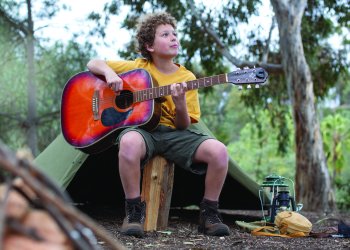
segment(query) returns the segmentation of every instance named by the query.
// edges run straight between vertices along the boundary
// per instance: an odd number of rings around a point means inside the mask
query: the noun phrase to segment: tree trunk
[[[307,1],[305,0],[271,0],[278,24],[283,68],[287,81],[289,94],[292,102],[295,128],[296,152],[296,197],[297,201],[303,204],[305,210],[314,211],[332,211],[335,207],[335,201],[334,194],[332,189],[323,149],[323,144],[316,112],[313,88],[313,84],[309,68],[305,58],[301,36],[301,22]]]
[[[33,155],[37,155],[38,150],[37,145],[37,132],[36,119],[37,115],[36,104],[36,89],[35,78],[34,55],[34,34],[32,14],[31,4],[31,0],[27,0],[28,25],[27,28],[28,29],[26,43],[27,41],[27,57],[28,83],[27,87],[28,99],[28,105],[27,124],[28,128],[27,133],[27,143],[33,154]]]

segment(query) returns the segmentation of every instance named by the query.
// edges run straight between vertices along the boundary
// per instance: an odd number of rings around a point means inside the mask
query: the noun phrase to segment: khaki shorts
[[[157,128],[149,132],[139,128],[127,128],[120,133],[117,139],[117,143],[118,145],[122,136],[129,131],[135,131],[139,133],[143,136],[146,146],[147,153],[145,159],[142,160],[141,165],[142,169],[148,161],[155,155],[160,155],[179,166],[187,170],[197,174],[205,174],[207,169],[207,165],[203,163],[193,163],[193,157],[199,145],[204,141],[208,139],[214,139],[214,138],[196,129],[192,128],[184,130],[177,130],[167,126],[159,125]]]

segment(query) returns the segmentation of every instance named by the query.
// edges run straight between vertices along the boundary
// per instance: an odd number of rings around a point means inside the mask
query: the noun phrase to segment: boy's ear
[[[154,50],[153,45],[150,45],[146,44],[146,48],[149,52],[153,52]]]

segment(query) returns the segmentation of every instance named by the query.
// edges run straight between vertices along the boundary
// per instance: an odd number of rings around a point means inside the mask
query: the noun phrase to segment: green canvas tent
[[[74,148],[68,144],[61,134],[35,159],[36,165],[45,173],[55,181],[58,185],[67,190],[75,202],[104,203],[115,204],[124,206],[124,196],[118,173],[117,149],[112,147],[102,153],[91,155],[86,154]],[[259,185],[254,181],[238,167],[232,159],[230,159],[229,166],[229,173],[226,179],[220,198],[220,208],[225,209],[243,209],[256,210],[261,209],[260,202],[258,197]],[[171,205],[173,207],[179,207],[195,204],[199,204],[204,192],[204,176],[199,176],[183,170],[181,167],[175,167],[174,184]],[[212,134],[203,121],[194,125],[200,129]]]

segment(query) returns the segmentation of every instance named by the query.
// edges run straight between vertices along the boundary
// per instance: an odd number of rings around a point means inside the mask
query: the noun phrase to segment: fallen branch
[[[112,249],[125,249],[125,247],[115,239],[105,230],[88,217],[79,211],[74,206],[70,205],[71,201],[67,194],[63,192],[60,188],[31,163],[25,159],[19,159],[4,145],[0,143],[0,168],[12,177],[12,181],[19,178],[23,181],[23,186],[14,188],[7,184],[10,191],[16,192],[17,189],[23,190],[16,193],[24,193],[24,195],[34,206],[39,206],[44,210],[48,212],[74,246],[74,249],[96,249],[97,242],[94,236],[95,235],[105,242]],[[0,212],[0,226],[5,224],[4,218],[1,214],[5,209]],[[2,206],[5,208],[7,195],[6,194]]]

